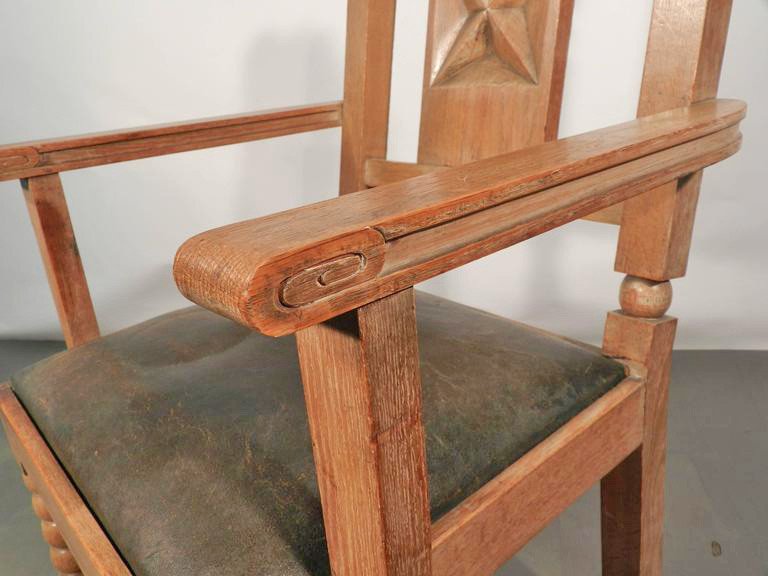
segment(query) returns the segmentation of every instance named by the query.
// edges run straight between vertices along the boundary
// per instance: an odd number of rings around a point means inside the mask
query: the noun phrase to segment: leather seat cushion
[[[310,576],[330,574],[294,337],[274,339],[250,331],[195,306],[170,313],[41,362],[13,378],[12,387],[136,576],[218,575]],[[417,308],[432,519],[440,517],[624,378],[624,367],[596,351],[507,320],[433,296],[419,294]]]

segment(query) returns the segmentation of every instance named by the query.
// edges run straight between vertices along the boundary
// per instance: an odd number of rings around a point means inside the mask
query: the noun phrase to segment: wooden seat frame
[[[737,101],[715,100],[732,0],[655,0],[637,121],[562,140],[556,140],[573,0],[431,0],[419,164],[386,161],[395,0],[349,0],[345,92],[343,102],[0,147],[0,180],[20,178],[68,347],[80,346],[100,335],[69,217],[59,174],[68,170],[333,127],[342,126],[341,198],[207,232],[186,242],[177,253],[174,271],[180,290],[193,301],[269,335],[296,334],[332,570],[335,575],[461,576],[491,574],[596,481],[601,481],[603,572],[606,576],[660,575],[668,386],[676,319],[665,315],[672,297],[670,280],[685,274],[702,169],[737,152],[745,106]],[[412,285],[579,217],[621,224],[615,269],[627,275],[620,293],[621,310],[608,313],[603,351],[628,365],[628,378],[435,523],[430,518]],[[131,573],[9,387],[0,389],[0,413],[57,569],[61,574],[126,575]],[[528,38],[507,34],[526,17]]]

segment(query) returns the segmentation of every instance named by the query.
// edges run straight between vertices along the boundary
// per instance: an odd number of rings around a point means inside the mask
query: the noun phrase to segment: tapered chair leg
[[[662,572],[662,554],[665,470],[667,435],[667,410],[671,355],[677,320],[664,314],[671,303],[671,286],[669,282],[656,282],[629,277],[622,285],[622,311],[609,313],[606,325],[603,349],[607,354],[637,362],[645,369],[645,405],[643,443],[639,448],[604,478],[601,484],[602,514],[602,551],[604,576],[659,576]]]
[[[643,455],[644,449],[640,448],[612,471],[601,483],[602,527],[602,555],[604,576],[656,576],[662,574],[662,562],[664,466],[655,467],[643,464],[649,460]]]

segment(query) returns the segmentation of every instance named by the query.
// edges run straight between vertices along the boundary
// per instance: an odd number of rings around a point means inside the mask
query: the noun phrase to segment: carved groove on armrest
[[[516,243],[723,160],[738,150],[741,140],[738,124],[746,112],[743,104],[733,101],[712,101],[498,157],[206,232],[187,241],[179,250],[173,271],[180,291],[191,300],[261,332],[277,337],[328,319]]]
[[[341,126],[341,101],[325,104],[289,108],[137,128],[118,131],[0,146],[0,181],[23,178],[113,163],[256,140]]]

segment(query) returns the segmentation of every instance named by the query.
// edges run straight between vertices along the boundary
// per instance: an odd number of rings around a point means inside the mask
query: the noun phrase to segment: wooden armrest
[[[192,301],[269,335],[280,336],[328,319],[590,213],[706,167],[737,152],[742,139],[737,125],[745,115],[746,105],[734,100],[712,100],[536,147],[209,231],[187,241],[178,251],[173,271],[180,291]]]
[[[30,177],[107,164],[268,138],[341,126],[341,101],[325,104],[288,108],[123,130],[0,146],[0,181]]]

